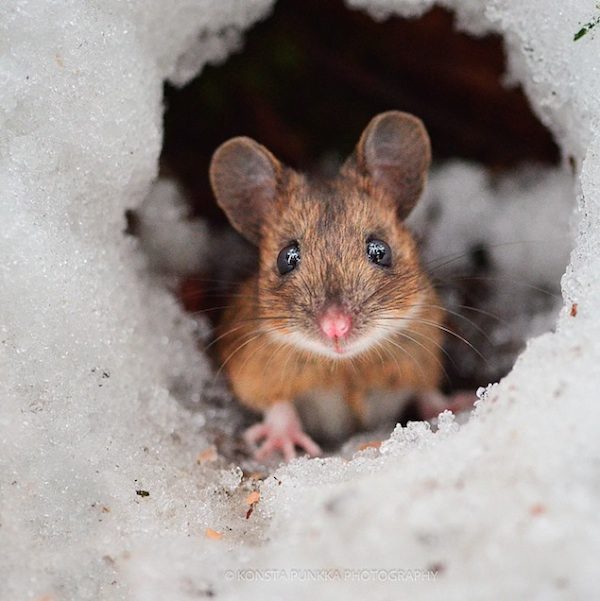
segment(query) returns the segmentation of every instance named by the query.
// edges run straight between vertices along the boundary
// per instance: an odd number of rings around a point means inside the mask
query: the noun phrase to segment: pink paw
[[[299,418],[292,404],[287,402],[281,402],[273,405],[267,411],[263,422],[253,425],[245,431],[244,438],[247,443],[253,445],[259,441],[264,441],[254,454],[255,459],[263,461],[279,451],[287,462],[296,457],[296,447],[303,449],[311,456],[319,456],[322,452],[320,447],[304,432]]]

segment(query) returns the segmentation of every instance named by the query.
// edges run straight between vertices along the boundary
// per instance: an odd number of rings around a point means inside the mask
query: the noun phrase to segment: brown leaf
[[[202,465],[213,462],[218,458],[218,454],[215,446],[213,445],[208,447],[199,453],[196,459],[197,463]]]
[[[251,491],[247,496],[245,502],[249,505],[253,505],[257,503],[260,499],[260,493],[257,491]]]
[[[361,451],[365,450],[369,448],[379,448],[381,445],[381,441],[373,440],[374,441],[369,441],[360,445],[359,444],[358,450]]]
[[[223,538],[223,533],[222,533],[211,528],[206,528],[205,532],[205,536],[210,539],[213,540],[219,540]]]

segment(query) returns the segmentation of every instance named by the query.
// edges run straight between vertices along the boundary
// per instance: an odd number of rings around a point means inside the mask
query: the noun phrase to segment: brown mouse
[[[239,136],[224,143],[214,153],[209,171],[214,195],[235,228],[259,249],[258,272],[239,287],[217,330],[218,352],[235,394],[244,405],[264,415],[263,421],[249,428],[244,436],[251,445],[263,441],[255,456],[261,460],[278,451],[289,461],[299,446],[311,455],[318,455],[321,449],[304,430],[332,437],[351,431],[354,426],[373,426],[381,419],[396,414],[411,394],[435,395],[442,375],[441,354],[443,310],[433,287],[420,264],[416,243],[403,223],[422,193],[431,157],[430,144],[425,127],[417,117],[392,110],[377,116],[366,127],[352,155],[331,180],[313,180],[281,164],[267,149],[251,139]]]

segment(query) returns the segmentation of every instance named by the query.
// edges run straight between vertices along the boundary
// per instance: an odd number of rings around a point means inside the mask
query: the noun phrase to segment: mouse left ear
[[[344,169],[354,169],[371,179],[374,184],[384,190],[397,204],[399,217],[403,219],[407,217],[422,193],[431,159],[431,150],[429,137],[422,121],[413,115],[398,111],[389,111],[375,116],[363,132],[353,155],[347,162]]]
[[[246,137],[236,137],[224,143],[214,152],[209,169],[210,182],[217,201],[228,217],[232,225],[251,242],[258,245],[261,237],[261,227],[266,214],[272,210],[282,172],[282,166],[277,160],[265,147]]]

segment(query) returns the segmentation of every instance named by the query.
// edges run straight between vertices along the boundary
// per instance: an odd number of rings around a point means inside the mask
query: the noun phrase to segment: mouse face
[[[326,184],[311,184],[302,178],[297,178],[292,190],[282,195],[279,201],[280,209],[266,220],[260,251],[258,298],[261,316],[265,318],[265,327],[272,327],[274,337],[313,352],[338,358],[356,355],[388,337],[391,332],[403,326],[414,309],[422,285],[417,256],[412,238],[397,216],[395,206],[384,197],[372,198],[378,192],[369,188],[368,182],[346,175]]]
[[[217,199],[236,228],[259,246],[260,258],[258,281],[257,316],[273,338],[314,353],[339,359],[351,357],[376,347],[394,333],[407,328],[411,318],[417,318],[420,293],[425,283],[414,242],[403,221],[420,194],[429,160],[429,143],[422,124],[416,118],[393,111],[376,117],[365,130],[354,153],[334,178],[327,181],[313,182],[279,163],[265,148],[246,138],[235,138],[217,149],[211,167],[211,179]]]

